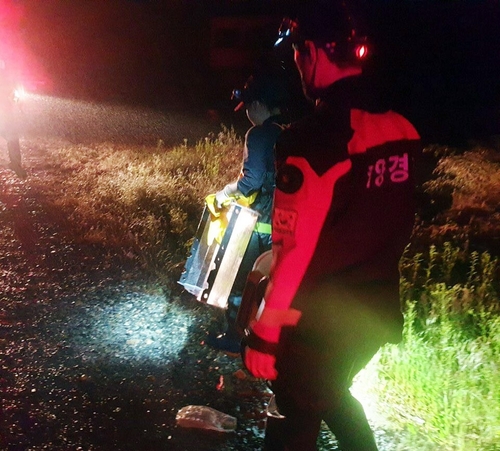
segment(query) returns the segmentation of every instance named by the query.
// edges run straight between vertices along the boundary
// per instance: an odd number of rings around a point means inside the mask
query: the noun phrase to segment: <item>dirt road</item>
[[[59,99],[33,98],[24,107],[22,119],[26,136],[22,141],[25,163],[30,176],[22,181],[7,169],[0,169],[0,355],[0,388],[2,395],[0,422],[0,450],[115,450],[162,449],[177,450],[254,449],[240,444],[258,441],[262,431],[263,404],[266,400],[262,383],[232,377],[239,368],[239,362],[214,352],[202,344],[208,328],[213,326],[218,316],[201,304],[174,299],[146,274],[132,264],[126,265],[114,251],[68,241],[53,206],[48,210],[43,190],[43,179],[50,176],[50,166],[44,159],[44,143],[61,141],[108,140],[133,143],[150,139],[179,140],[187,130],[193,135],[202,132],[176,115],[177,125],[158,112],[96,105],[78,105]],[[179,408],[190,404],[208,405],[239,417],[238,431],[230,434],[204,433],[200,435],[176,427],[175,416]]]

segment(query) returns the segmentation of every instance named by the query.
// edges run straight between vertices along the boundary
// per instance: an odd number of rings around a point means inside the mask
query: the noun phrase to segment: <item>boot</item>
[[[228,307],[225,312],[226,325],[224,333],[213,333],[208,336],[206,343],[210,346],[227,354],[228,355],[236,357],[240,355],[241,345],[241,338],[235,327],[235,323],[239,307],[241,303],[241,296],[230,296],[228,300]]]
[[[285,426],[286,426],[285,419],[274,416],[267,414],[264,444],[263,451],[286,451],[286,447],[285,440],[286,435]]]

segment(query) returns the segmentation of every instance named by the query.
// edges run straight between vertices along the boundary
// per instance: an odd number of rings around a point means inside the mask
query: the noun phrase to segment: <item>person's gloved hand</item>
[[[217,209],[221,209],[224,203],[230,199],[229,195],[226,190],[227,186],[215,194],[215,205]]]
[[[275,367],[276,359],[275,355],[281,328],[279,327],[270,327],[264,326],[257,321],[253,326],[251,331],[249,331],[245,339],[246,346],[244,354],[244,362],[247,369],[253,376],[270,380],[276,379],[278,373]]]
[[[236,181],[225,186],[222,190],[218,191],[215,195],[215,207],[220,210],[229,201],[231,197],[233,197],[241,195],[238,189],[237,184],[238,182]]]
[[[261,378],[268,380],[275,380],[278,374],[275,368],[276,359],[274,355],[263,353],[253,349],[247,347],[245,354],[245,365],[248,370],[254,377]]]

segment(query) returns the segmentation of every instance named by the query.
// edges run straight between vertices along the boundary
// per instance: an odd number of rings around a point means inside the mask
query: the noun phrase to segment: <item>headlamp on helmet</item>
[[[275,43],[273,47],[280,47],[286,45],[292,45],[296,43],[301,40],[298,32],[297,23],[290,18],[286,16],[282,21],[278,33],[278,38]]]
[[[231,96],[231,100],[236,101],[238,102],[234,109],[234,111],[238,111],[244,107],[246,102],[248,102],[248,96],[245,95],[245,90],[237,89],[233,89]]]
[[[257,73],[249,77],[242,89],[233,89],[231,99],[239,102],[233,111],[237,111],[250,104],[254,101],[258,101],[264,103],[268,108],[282,107],[287,104],[289,95],[284,72],[270,72],[266,73]]]
[[[299,9],[293,17],[284,17],[278,32],[278,38],[275,43],[275,48],[292,47],[300,50],[302,44],[306,41],[313,41],[317,47],[325,49],[330,58],[335,61],[348,61],[361,62],[367,58],[369,51],[366,37],[358,35],[353,18],[344,1],[325,1],[317,0],[312,4],[308,4]]]

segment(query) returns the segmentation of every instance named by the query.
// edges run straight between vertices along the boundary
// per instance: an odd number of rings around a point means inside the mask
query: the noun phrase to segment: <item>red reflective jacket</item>
[[[414,221],[414,159],[421,148],[419,134],[407,120],[393,111],[383,111],[368,104],[363,96],[361,77],[349,77],[336,83],[329,88],[311,116],[303,119],[282,132],[276,146],[277,177],[273,215],[273,262],[266,296],[266,308],[289,309],[300,285],[326,277],[336,278],[348,283],[399,282],[398,264],[411,233]]]

